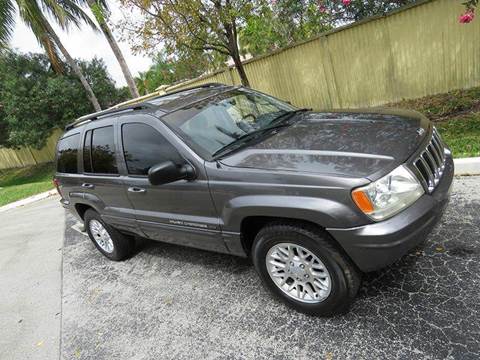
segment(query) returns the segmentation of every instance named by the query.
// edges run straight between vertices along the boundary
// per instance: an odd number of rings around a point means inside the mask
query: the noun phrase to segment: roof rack
[[[176,86],[181,86],[181,83],[172,85],[166,88],[162,89],[162,85],[155,90],[163,90],[167,93],[164,95],[174,94],[179,92],[186,91],[198,88],[202,88],[220,86],[232,86],[226,84],[215,82],[210,82],[202,84],[201,84],[189,87],[183,88],[169,92],[168,89],[173,88],[174,90]]]
[[[230,86],[220,83],[216,83],[213,82],[204,84],[188,88],[185,88],[170,92],[167,92],[169,86],[163,85],[155,89],[155,91],[137,98],[131,99],[113,106],[112,105],[111,109],[117,109],[123,107],[127,105],[131,105],[140,103],[170,95],[198,88],[203,88],[217,86]]]
[[[194,89],[200,88],[204,88],[218,86],[230,86],[225,84],[211,82],[192,87],[186,88],[156,96],[151,97],[147,96],[136,99],[142,102],[135,102],[136,98],[127,102],[114,106],[108,109],[97,112],[80,117],[70,124],[68,124],[65,128],[66,131],[70,130],[84,123],[96,120],[101,117],[108,115],[125,111],[139,110],[143,109],[152,108],[156,108],[156,106],[147,102],[151,100]],[[125,104],[127,106],[121,106]]]
[[[189,87],[176,90],[171,92],[167,92],[150,98],[147,100],[152,100],[172,95],[183,92],[192,90],[197,89],[212,87],[223,87],[232,86],[220,83],[211,82],[209,83],[202,84],[195,86]]]
[[[147,103],[137,103],[132,105],[119,108],[111,108],[80,117],[70,124],[65,127],[66,132],[67,131],[84,123],[96,120],[101,117],[109,115],[116,113],[120,113],[126,111],[140,110],[143,109],[152,108],[155,107]]]

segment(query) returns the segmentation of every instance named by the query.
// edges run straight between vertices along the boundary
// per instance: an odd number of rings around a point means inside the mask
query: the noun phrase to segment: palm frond
[[[48,21],[45,17],[41,9],[38,5],[36,1],[29,1],[23,3],[21,7],[19,7],[19,13],[22,20],[32,31],[40,45],[43,47],[55,71],[61,73],[63,69],[61,58],[59,54],[59,50],[51,35],[47,30],[45,23]]]
[[[41,7],[44,11],[49,13],[62,28],[63,28],[67,27],[68,15],[59,2],[60,1],[52,0],[40,0]]]
[[[64,28],[68,28],[69,25],[72,24],[77,27],[84,23],[94,30],[98,30],[97,26],[87,13],[82,9],[82,5],[88,5],[87,0],[41,0],[45,2],[49,1],[53,1],[59,4],[62,8],[64,12],[66,19],[65,26],[61,26]]]
[[[8,43],[11,38],[15,24],[15,8],[13,2],[10,0],[1,0],[0,3],[0,48],[6,47]]]
[[[104,14],[109,15],[110,13],[110,8],[107,0],[96,0],[97,5],[101,8]]]
[[[59,74],[63,73],[64,68],[63,63],[61,59],[59,50],[55,43],[49,34],[45,34],[40,41],[42,46],[46,53],[55,72]]]

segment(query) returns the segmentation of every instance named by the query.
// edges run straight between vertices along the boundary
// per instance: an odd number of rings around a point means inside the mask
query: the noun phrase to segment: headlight
[[[385,176],[373,182],[366,186],[352,190],[352,197],[357,206],[366,214],[373,219],[377,221],[385,219],[394,215],[410,205],[424,194],[424,189],[414,175],[403,165],[401,165]]]

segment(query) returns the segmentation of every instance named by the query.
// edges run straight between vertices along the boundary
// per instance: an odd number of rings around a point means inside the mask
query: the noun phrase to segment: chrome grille
[[[414,162],[415,167],[419,173],[419,178],[430,194],[433,191],[440,180],[445,167],[445,148],[440,136],[435,128],[434,128],[432,137],[430,142],[426,148]]]

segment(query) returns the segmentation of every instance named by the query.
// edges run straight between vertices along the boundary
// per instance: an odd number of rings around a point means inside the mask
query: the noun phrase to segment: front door
[[[149,115],[138,114],[121,116],[118,123],[118,134],[123,146],[124,166],[124,174],[123,178],[127,191],[128,196],[134,208],[137,221],[140,228],[148,238],[178,244],[222,252],[228,252],[221,236],[218,217],[209,192],[208,183],[203,165],[188,159],[162,135],[166,128],[159,120]],[[188,161],[195,167],[197,176],[194,181],[180,180],[172,183],[161,185],[151,185],[147,177],[149,168],[164,161],[172,161],[177,164],[182,164]]]

